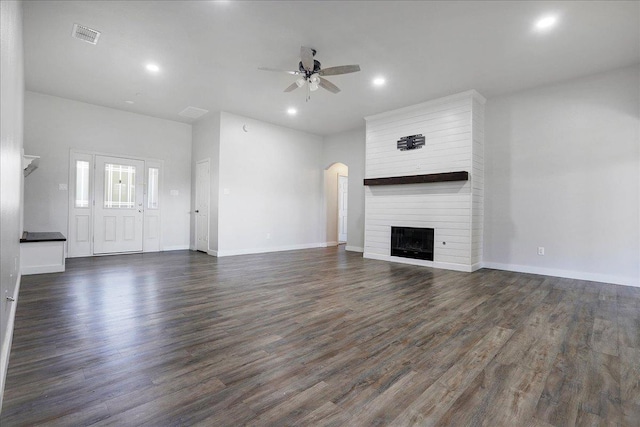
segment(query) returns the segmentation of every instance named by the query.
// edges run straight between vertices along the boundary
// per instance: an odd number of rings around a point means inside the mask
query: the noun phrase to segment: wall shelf
[[[430,183],[457,181],[469,181],[469,173],[466,171],[454,171],[456,172],[451,172],[430,174],[416,175],[392,177],[374,178],[364,179],[364,185],[370,186],[377,185],[396,185],[407,184]]]

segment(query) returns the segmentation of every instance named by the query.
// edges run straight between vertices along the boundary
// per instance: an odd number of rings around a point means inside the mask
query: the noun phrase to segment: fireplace
[[[409,258],[433,261],[434,257],[434,228],[391,227],[391,256],[395,256]]]

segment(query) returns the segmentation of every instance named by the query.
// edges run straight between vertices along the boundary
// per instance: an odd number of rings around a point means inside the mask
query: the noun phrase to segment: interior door
[[[102,156],[95,156],[95,205],[94,228],[94,254],[102,254],[143,251],[143,234],[144,162],[140,160]]]
[[[209,248],[208,236],[209,232],[209,214],[210,174],[209,161],[205,160],[197,163],[196,168],[196,199],[195,204],[196,234],[196,250],[204,252],[208,252]]]
[[[348,200],[348,177],[340,175],[338,177],[338,242],[347,242],[347,232]]]

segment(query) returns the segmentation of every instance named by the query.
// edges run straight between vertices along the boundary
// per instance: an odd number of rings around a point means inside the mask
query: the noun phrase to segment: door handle
[[[195,210],[195,213],[199,213],[199,210]]]

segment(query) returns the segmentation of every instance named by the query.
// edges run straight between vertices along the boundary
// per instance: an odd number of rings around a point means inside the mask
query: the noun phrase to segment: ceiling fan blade
[[[335,94],[341,91],[337,86],[325,79],[321,77],[320,76],[319,86]]]
[[[313,55],[314,57],[313,49],[308,47],[301,47],[301,61],[305,70],[309,71],[313,71],[314,69],[314,60]]]
[[[265,71],[278,72],[282,72],[294,75],[298,75],[301,74],[300,71],[293,71],[277,69],[265,67],[259,67],[258,70]]]
[[[360,65],[345,65],[341,66],[330,67],[320,70],[318,74],[322,76],[328,76],[344,74],[356,72],[360,71]]]
[[[299,87],[297,83],[295,81],[294,83],[287,87],[284,91],[285,92],[290,92],[294,90]]]

